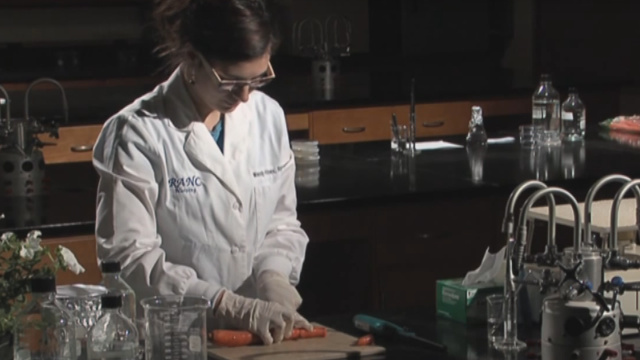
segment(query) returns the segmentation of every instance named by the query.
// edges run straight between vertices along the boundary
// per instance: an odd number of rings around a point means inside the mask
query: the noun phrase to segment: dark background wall
[[[367,88],[366,98],[397,101],[408,88],[411,78],[416,78],[418,95],[425,100],[446,97],[477,97],[530,92],[541,72],[551,72],[555,84],[563,94],[570,85],[589,90],[603,88],[623,91],[622,110],[635,110],[635,87],[640,79],[638,37],[640,30],[634,21],[640,9],[640,3],[632,0],[602,1],[598,0],[315,0],[278,0],[282,10],[284,42],[274,61],[281,87],[310,77],[310,59],[301,56],[292,42],[294,24],[308,17],[322,21],[333,14],[349,18],[352,28],[351,55],[340,59],[342,83]],[[66,0],[61,7],[59,1],[33,0],[5,0],[0,3],[0,84],[27,82],[43,75],[62,80],[161,77],[160,63],[152,52],[154,46],[149,16],[151,0],[92,1],[90,7],[83,1]],[[78,117],[105,116],[152,87],[155,80],[130,82],[120,87],[71,90],[71,109]],[[272,87],[274,96],[286,105],[291,95],[277,89],[277,85]],[[21,93],[16,91],[14,109],[21,106]],[[40,100],[43,107],[50,101]]]

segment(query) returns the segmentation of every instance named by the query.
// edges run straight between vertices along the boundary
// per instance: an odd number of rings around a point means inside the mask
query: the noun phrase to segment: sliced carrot
[[[249,345],[262,344],[260,337],[248,331],[234,330],[214,330],[209,333],[209,338],[215,345],[229,347],[245,346]],[[291,336],[284,339],[285,340],[291,340],[311,338],[322,337],[326,337],[327,333],[327,329],[324,327],[315,326],[312,331],[310,331],[300,328],[294,329]]]
[[[374,339],[373,335],[369,334],[367,335],[365,335],[358,338],[355,344],[357,346],[367,346],[374,345]]]

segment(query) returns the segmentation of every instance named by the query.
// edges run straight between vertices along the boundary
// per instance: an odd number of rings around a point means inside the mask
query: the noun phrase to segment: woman
[[[122,110],[106,122],[95,147],[93,162],[100,176],[97,200],[97,238],[99,259],[119,260],[123,265],[123,277],[135,290],[138,299],[161,294],[181,294],[212,299],[212,314],[217,326],[246,329],[260,336],[266,345],[280,341],[295,327],[312,328],[296,311],[302,300],[294,286],[298,282],[308,239],[297,220],[293,157],[289,146],[284,113],[278,103],[257,89],[276,77],[269,60],[278,43],[272,17],[262,0],[159,0],[154,13],[163,42],[160,49],[177,66],[172,75],[163,83]]]

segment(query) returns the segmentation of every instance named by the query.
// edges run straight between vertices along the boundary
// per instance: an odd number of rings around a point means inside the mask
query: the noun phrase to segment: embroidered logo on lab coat
[[[197,189],[203,186],[202,181],[200,177],[194,175],[189,177],[178,177],[180,178],[173,177],[168,180],[169,189],[173,189],[176,193],[196,193]]]

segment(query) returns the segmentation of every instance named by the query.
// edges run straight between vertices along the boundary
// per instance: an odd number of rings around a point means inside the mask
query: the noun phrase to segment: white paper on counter
[[[452,143],[440,140],[438,141],[434,141],[416,142],[415,147],[416,145],[416,150],[433,150],[437,149],[458,148],[462,148],[463,146]]]
[[[506,136],[508,137],[494,138],[490,138],[487,140],[488,144],[498,144],[511,143],[515,141],[515,138],[511,136]]]
[[[495,254],[491,254],[488,247],[486,250],[484,256],[479,267],[475,270],[468,272],[462,282],[462,285],[465,286],[482,283],[492,282],[499,285],[504,283],[505,271],[506,271],[505,260],[505,251],[506,247],[504,247]]]

